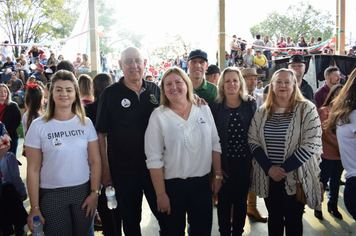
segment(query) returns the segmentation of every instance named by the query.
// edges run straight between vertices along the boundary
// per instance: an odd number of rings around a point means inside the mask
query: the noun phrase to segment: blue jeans
[[[108,72],[108,66],[109,65],[105,64],[101,66],[102,68],[102,72]]]
[[[263,53],[266,57],[269,62],[268,63],[270,69],[272,65],[271,58],[271,51],[263,51]]]
[[[78,68],[77,71],[79,73],[87,73],[91,72],[91,69],[87,68]]]
[[[30,74],[33,75],[36,77],[36,80],[42,80],[38,77],[36,76],[41,74],[41,73],[37,71],[35,71]]]
[[[123,222],[123,228],[125,236],[134,236],[141,235],[141,230],[140,225],[142,209],[142,198],[144,193],[151,210],[157,219],[161,229],[161,236],[169,235],[165,233],[166,231],[166,226],[164,222],[164,214],[157,212],[157,200],[154,188],[151,179],[148,177],[147,179],[139,180],[121,180],[113,178],[114,185],[116,192],[116,196],[119,203],[120,208]]]
[[[16,94],[15,96],[15,92],[11,92],[11,97],[14,102],[16,100],[14,99],[15,97],[16,96],[19,98],[19,104],[23,105],[24,103],[24,96],[25,92],[21,90],[17,92],[17,96]]]
[[[175,179],[165,180],[166,192],[170,200],[171,211],[170,215],[165,214],[165,218],[167,223],[168,235],[173,236],[181,236],[185,235],[186,218],[186,214],[188,214],[189,222],[191,228],[190,233],[191,236],[210,236],[212,227],[212,208],[211,189],[208,175],[204,175],[206,176],[183,179]]]
[[[354,219],[355,221],[356,219],[356,197],[355,199],[356,193],[356,177],[350,177],[352,178],[348,178],[346,181],[344,192],[344,199],[345,205],[348,211],[352,216]]]
[[[329,202],[337,204],[338,200],[340,181],[341,176],[344,169],[342,165],[341,160],[330,160],[323,158],[322,157],[322,161],[320,165],[321,171],[320,178],[320,182],[322,182],[324,187],[324,190],[327,183],[329,180]]]
[[[94,223],[95,215],[94,215],[91,226],[89,232],[87,236],[95,236],[94,233]]]

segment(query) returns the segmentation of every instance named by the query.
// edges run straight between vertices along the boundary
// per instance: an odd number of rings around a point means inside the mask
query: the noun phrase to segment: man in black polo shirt
[[[110,86],[105,89],[100,97],[97,114],[96,128],[98,133],[100,153],[102,160],[102,174],[101,183],[106,187],[109,183],[115,187],[122,215],[124,232],[126,236],[135,235],[141,235],[140,226],[143,191],[153,213],[159,222],[161,230],[161,235],[165,235],[165,226],[162,219],[163,215],[157,212],[157,207],[155,191],[150,178],[150,175],[145,163],[146,157],[144,153],[144,135],[148,124],[149,118],[153,109],[159,106],[160,96],[160,90],[158,86],[152,82],[148,82],[142,79],[146,62],[137,48],[129,47],[123,51],[119,64],[124,73],[124,77],[120,78],[119,82]]]

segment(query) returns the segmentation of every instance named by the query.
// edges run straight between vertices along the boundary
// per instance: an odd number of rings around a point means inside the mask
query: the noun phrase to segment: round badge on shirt
[[[198,123],[202,124],[206,124],[206,122],[204,118],[200,117],[199,119],[198,117]]]
[[[56,138],[52,140],[53,145],[56,147],[58,147],[62,145],[62,143],[60,139]]]
[[[131,103],[129,99],[125,98],[121,101],[121,105],[125,108],[126,108],[130,107]]]

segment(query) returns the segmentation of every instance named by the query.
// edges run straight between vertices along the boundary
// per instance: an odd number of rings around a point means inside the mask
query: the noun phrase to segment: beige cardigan
[[[285,159],[288,159],[299,147],[299,139],[302,133],[301,147],[314,154],[297,170],[304,190],[306,194],[308,206],[313,209],[317,206],[321,204],[321,191],[319,183],[319,176],[320,170],[319,165],[321,161],[322,147],[322,143],[321,138],[322,134],[321,123],[315,105],[307,100],[304,106],[302,122],[301,121],[301,105],[304,103],[297,103],[286,134],[286,141],[284,149]],[[260,146],[266,154],[268,153],[264,136],[264,129],[267,119],[267,115],[264,115],[265,105],[262,105],[256,112],[252,120],[248,136],[248,142]],[[265,198],[268,197],[269,191],[269,178],[258,163],[254,157],[253,160],[253,167],[254,169],[252,187],[258,196]],[[288,195],[292,195],[296,194],[296,186],[297,180],[296,175],[296,171],[291,171],[286,174],[285,188]]]

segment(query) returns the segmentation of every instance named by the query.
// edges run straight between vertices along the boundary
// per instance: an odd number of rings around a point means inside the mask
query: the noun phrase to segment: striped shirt
[[[280,167],[284,168],[287,173],[298,168],[308,160],[313,153],[308,151],[301,147],[297,148],[293,154],[293,155],[289,157],[285,156],[285,151],[286,139],[287,131],[294,115],[293,111],[288,118],[283,116],[284,109],[280,108],[271,118],[272,119],[266,121],[264,129],[264,134],[267,150],[267,156],[261,147],[253,143],[249,143],[250,149],[256,159],[267,175],[268,175],[268,171],[272,165],[280,166]]]
[[[286,139],[286,133],[290,124],[293,113],[287,118],[283,116],[283,113],[274,113],[270,120],[267,120],[264,128],[265,136],[265,140],[267,148],[268,153],[268,157],[271,163],[275,165],[280,166],[284,163],[285,158],[284,154],[284,150]]]

